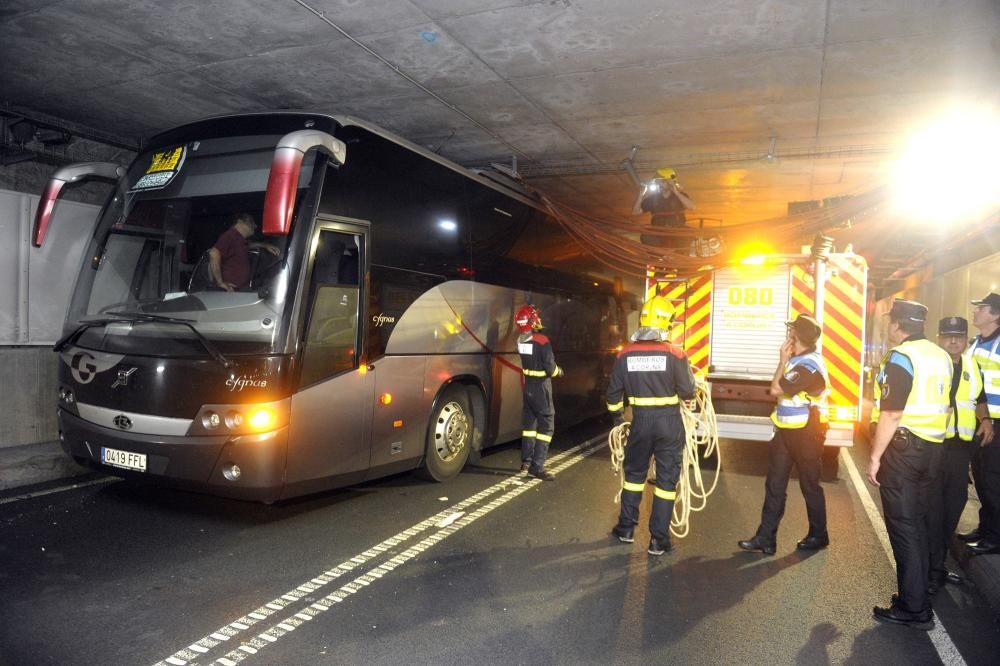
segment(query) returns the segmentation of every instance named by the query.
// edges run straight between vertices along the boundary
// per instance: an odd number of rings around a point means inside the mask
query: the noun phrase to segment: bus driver
[[[248,244],[246,240],[256,232],[257,225],[253,217],[247,213],[241,213],[236,218],[235,223],[218,237],[214,246],[208,250],[209,260],[209,268],[213,282],[216,286],[229,292],[239,289],[249,288],[252,276],[248,250],[252,248],[261,248],[276,256],[280,255],[280,250],[274,245],[258,242]]]

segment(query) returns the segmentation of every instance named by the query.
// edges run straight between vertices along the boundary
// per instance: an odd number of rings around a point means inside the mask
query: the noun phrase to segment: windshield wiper
[[[119,312],[110,312],[111,317],[83,321],[78,327],[55,343],[53,351],[60,351],[77,340],[84,331],[90,328],[115,323],[159,322],[179,324],[189,327],[210,355],[225,368],[229,368],[233,365],[209,340],[194,327],[192,320],[168,317],[143,313]]]
[[[94,327],[125,321],[121,318],[116,317],[114,318],[102,318],[82,321],[78,327],[71,332],[60,339],[53,345],[53,351],[58,352],[62,351],[67,346],[75,342],[85,330]]]
[[[179,324],[187,327],[191,330],[211,356],[226,369],[230,368],[232,364],[215,346],[212,342],[201,333],[193,324],[194,320],[162,316],[146,313],[115,311],[107,314],[121,318],[111,321],[152,322]],[[84,322],[90,325],[91,322]]]

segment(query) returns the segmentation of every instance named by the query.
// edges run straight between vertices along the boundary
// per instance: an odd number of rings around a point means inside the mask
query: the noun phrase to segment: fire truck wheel
[[[471,448],[474,429],[473,417],[465,387],[454,385],[445,390],[437,402],[429,422],[423,474],[426,478],[440,482],[448,480],[458,475],[468,460]]]

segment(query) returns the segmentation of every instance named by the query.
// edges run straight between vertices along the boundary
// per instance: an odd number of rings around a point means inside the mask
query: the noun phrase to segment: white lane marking
[[[512,499],[543,483],[540,479],[532,479],[530,482],[516,486],[501,496],[505,501],[495,500],[474,512],[464,516],[450,525],[427,537],[407,551],[347,583],[321,600],[324,602],[338,603],[371,583],[373,578],[382,577],[372,575],[378,570],[387,573],[449,536],[453,534]],[[554,475],[577,463],[603,447],[604,443],[587,449],[578,455],[568,458],[559,465],[548,467]],[[249,656],[240,652],[240,648],[230,652],[216,661],[219,665],[231,662],[237,663]],[[285,621],[289,622],[297,618],[303,620],[310,620],[320,614],[323,610],[315,610],[315,604]],[[282,625],[276,625],[263,632],[271,637],[285,635],[274,631]],[[596,441],[597,437],[569,450],[574,451],[582,449]],[[257,645],[258,649],[266,645]]]
[[[847,469],[859,497],[876,534],[880,541],[892,567],[896,571],[896,565],[884,520],[869,492],[865,481],[861,476],[846,447],[841,449],[840,454],[841,459]],[[965,666],[966,662],[946,631],[939,617],[932,611],[935,620],[934,627],[928,634],[942,662],[947,666]]]
[[[302,584],[195,642],[202,647],[212,648],[247,629],[260,621],[257,616],[268,617],[305,597],[307,593],[301,590],[308,584],[314,591],[396,546],[456,514],[462,516],[467,508],[478,503],[487,497],[508,487],[513,479],[509,478],[490,486],[383,541],[313,578],[306,584]],[[340,595],[334,593],[323,599],[324,603],[339,603],[346,596],[364,587],[385,573],[361,576],[350,583],[351,593]],[[606,435],[600,435],[550,457],[550,464],[568,458],[602,440],[606,441]],[[162,666],[175,658],[183,664],[197,657],[198,653],[186,647],[154,665]],[[419,551],[411,549],[391,559],[397,566],[425,550],[426,546]],[[302,621],[295,621],[294,617],[284,620],[294,628]],[[238,653],[227,656],[238,661],[247,655]],[[525,489],[535,486],[540,480],[532,479],[534,483],[524,484]],[[589,455],[602,447],[598,446],[586,451],[584,456]],[[554,473],[566,467],[565,463],[550,470]],[[438,542],[442,537],[437,537],[430,545]],[[313,613],[321,612],[317,608]]]
[[[66,491],[101,484],[105,484],[120,481],[119,478],[108,477],[85,482],[72,484],[9,497],[0,500],[0,505],[47,495]]]
[[[465,512],[456,512],[451,514],[441,521],[436,524],[436,527],[442,528],[447,526],[453,523],[461,517]]]

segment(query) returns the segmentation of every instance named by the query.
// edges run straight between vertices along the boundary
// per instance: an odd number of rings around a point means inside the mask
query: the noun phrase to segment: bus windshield
[[[261,236],[260,227],[269,170],[279,135],[226,137],[187,142],[140,154],[121,183],[99,222],[74,295],[68,322],[70,326],[123,311],[185,320],[192,326],[145,320],[142,325],[104,325],[87,327],[75,342],[82,347],[118,353],[153,353],[164,356],[198,356],[206,353],[198,333],[226,354],[259,354],[275,350],[288,288],[287,236]],[[304,161],[299,182],[300,190],[311,181],[315,154],[309,154]]]

